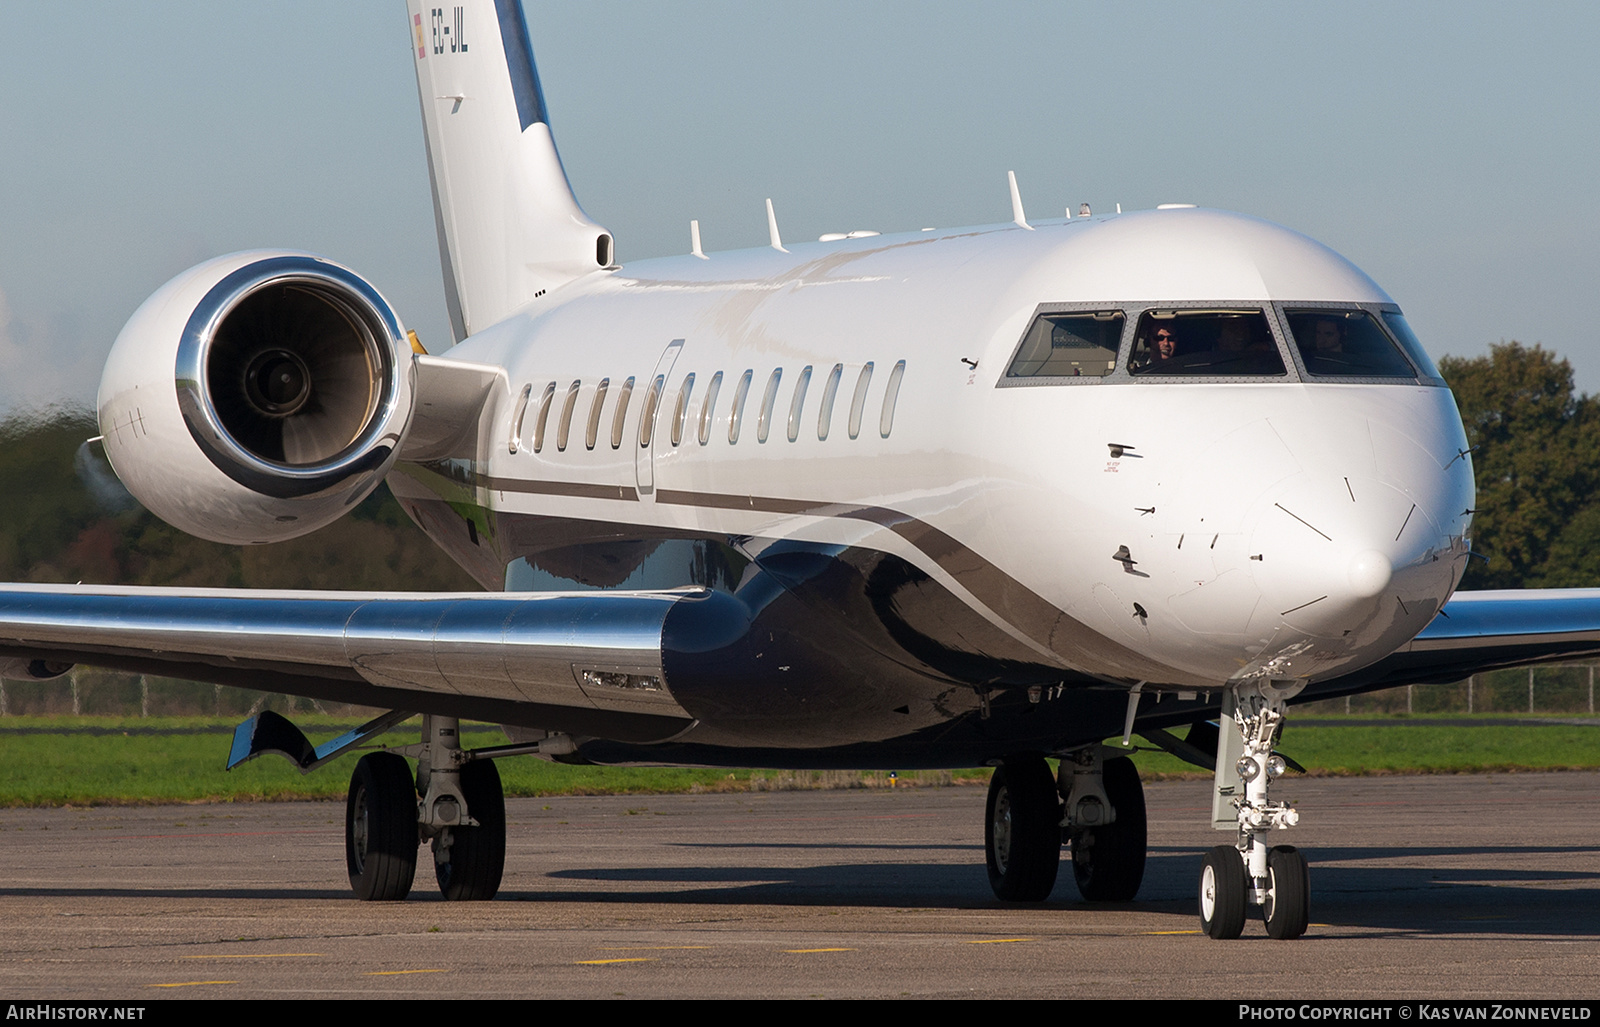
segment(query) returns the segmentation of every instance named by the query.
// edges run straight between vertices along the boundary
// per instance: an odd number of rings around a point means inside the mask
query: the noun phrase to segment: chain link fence
[[[0,681],[0,716],[85,716],[127,718],[156,717],[221,717],[242,719],[268,709],[280,713],[317,713],[365,718],[375,713],[371,708],[155,676],[131,674],[79,666],[61,678],[42,682]]]

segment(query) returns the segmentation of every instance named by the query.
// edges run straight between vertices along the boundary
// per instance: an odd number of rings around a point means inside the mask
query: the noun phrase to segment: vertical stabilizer
[[[407,0],[449,313],[457,341],[500,320],[546,291],[613,264],[611,235],[585,215],[574,197],[550,133],[524,12],[519,0],[473,0],[437,7]]]

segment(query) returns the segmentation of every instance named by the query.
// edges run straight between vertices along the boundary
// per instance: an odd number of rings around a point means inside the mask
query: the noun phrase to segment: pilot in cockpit
[[[1318,355],[1330,355],[1339,354],[1344,351],[1345,336],[1343,318],[1323,317],[1317,319],[1312,347]]]
[[[1178,348],[1178,338],[1174,327],[1163,325],[1157,327],[1153,333],[1153,364],[1171,360],[1176,357]]]

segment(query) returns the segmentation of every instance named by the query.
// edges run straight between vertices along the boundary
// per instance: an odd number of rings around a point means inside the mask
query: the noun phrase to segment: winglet
[[[770,240],[770,244],[772,248],[781,252],[789,252],[783,247],[779,232],[773,204],[771,198],[766,198],[766,208]]]
[[[1008,171],[1008,176],[1014,223],[1022,228],[1032,230],[1032,226],[1027,223],[1024,212],[1016,177],[1014,171]]]

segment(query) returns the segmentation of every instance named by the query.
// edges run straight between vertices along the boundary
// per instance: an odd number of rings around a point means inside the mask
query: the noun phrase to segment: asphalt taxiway
[[[341,803],[279,803],[0,811],[0,845],[7,870],[0,894],[0,997],[142,1000],[182,997],[816,997],[1593,998],[1600,995],[1600,773],[1527,774],[1288,780],[1280,791],[1303,808],[1302,826],[1283,834],[1311,858],[1313,927],[1303,940],[1272,943],[1257,918],[1237,942],[1213,942],[1198,933],[1194,894],[1202,851],[1229,838],[1208,828],[1208,781],[1147,784],[1152,849],[1138,901],[1106,907],[1080,902],[1067,865],[1049,903],[1028,906],[994,901],[983,872],[983,788],[511,799],[506,883],[493,903],[444,904],[424,863],[411,901],[368,904],[352,900],[345,878]]]

